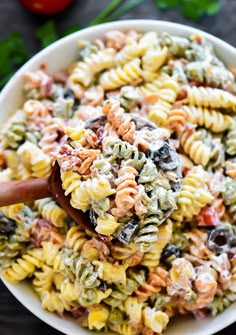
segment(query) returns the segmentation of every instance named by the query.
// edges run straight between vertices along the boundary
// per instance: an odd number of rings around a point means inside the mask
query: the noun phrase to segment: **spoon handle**
[[[38,178],[26,180],[1,182],[0,185],[0,207],[5,206],[21,203],[44,198],[52,196],[48,186],[49,184],[48,178]]]

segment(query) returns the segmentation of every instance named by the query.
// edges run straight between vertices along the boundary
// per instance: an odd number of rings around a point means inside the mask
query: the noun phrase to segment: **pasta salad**
[[[110,31],[95,41],[79,41],[76,61],[68,67],[50,76],[41,69],[25,73],[24,103],[0,130],[0,181],[23,180],[49,176],[56,160],[60,167],[62,186],[73,207],[88,214],[95,231],[87,231],[75,224],[63,209],[51,198],[13,205],[0,208],[0,263],[2,278],[14,284],[26,279],[30,281],[45,310],[56,313],[61,317],[73,316],[82,326],[92,330],[111,331],[126,335],[141,335],[163,334],[171,317],[188,314],[201,318],[220,313],[236,300],[236,90],[234,69],[228,69],[215,53],[212,45],[198,34],[187,37],[179,37],[153,31],[145,33],[130,31]]]

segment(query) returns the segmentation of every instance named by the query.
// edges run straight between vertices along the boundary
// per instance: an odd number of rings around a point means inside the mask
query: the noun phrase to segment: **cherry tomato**
[[[60,12],[64,10],[73,0],[20,0],[21,3],[28,9],[38,14],[47,15],[55,14]]]
[[[219,223],[219,216],[215,209],[211,207],[204,207],[197,216],[196,218],[198,222],[198,226],[217,226]]]

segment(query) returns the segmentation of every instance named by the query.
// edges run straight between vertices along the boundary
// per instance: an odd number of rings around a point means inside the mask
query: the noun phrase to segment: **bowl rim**
[[[177,31],[176,36],[188,36],[192,34],[197,33],[201,35],[211,42],[216,47],[233,54],[236,56],[236,48],[219,38],[200,29],[174,22],[149,19],[130,19],[128,20],[124,20],[105,23],[82,29],[60,39],[37,53],[32,57],[15,73],[2,90],[0,94],[0,106],[10,93],[14,83],[21,78],[28,68],[39,61],[43,62],[43,57],[48,55],[52,51],[57,48],[63,46],[64,42],[69,43],[88,34],[102,35],[105,31],[117,29],[118,30],[124,30],[132,28],[142,31],[148,31],[147,27],[149,27],[153,30],[160,29],[160,31],[170,30]],[[23,299],[21,294],[18,292],[17,285],[12,285],[2,278],[1,278],[4,284],[20,303],[38,318],[54,328],[65,333],[66,334],[71,335],[71,333],[67,331],[67,327],[60,327],[55,324],[55,322],[48,320],[46,316],[48,312],[38,310],[38,308],[33,308]],[[204,331],[201,330],[201,335],[210,335],[225,328],[236,321],[236,314],[230,313],[226,320],[224,317],[224,322],[218,323],[211,328],[210,332]],[[236,303],[233,303],[234,309],[236,309]],[[92,334],[92,331],[87,331],[91,334]],[[80,329],[78,324],[78,331]]]

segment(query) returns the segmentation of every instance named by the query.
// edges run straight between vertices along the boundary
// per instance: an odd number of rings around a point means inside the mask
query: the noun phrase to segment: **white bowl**
[[[41,64],[46,64],[48,73],[52,74],[56,71],[67,66],[76,59],[77,43],[78,39],[86,39],[91,40],[103,36],[108,30],[120,30],[135,29],[142,32],[150,31],[165,32],[175,35],[184,36],[188,36],[194,33],[199,32],[213,44],[219,58],[224,61],[227,65],[236,67],[236,49],[217,38],[211,35],[193,28],[182,25],[164,21],[144,20],[130,20],[126,21],[119,21],[100,25],[82,30],[64,38],[53,44],[37,54],[20,69],[9,82],[0,94],[0,124],[3,124],[6,120],[21,104],[23,100],[22,90],[23,84],[23,74],[27,71],[38,70]],[[73,319],[60,319],[57,315],[44,311],[41,306],[40,302],[29,284],[25,283],[21,283],[17,285],[13,285],[3,281],[14,296],[29,310],[36,316],[58,330],[68,335],[85,335],[92,334],[92,332],[83,328]],[[180,317],[170,322],[168,329],[165,335],[210,335],[226,327],[236,321],[236,302],[222,313],[214,318],[208,318],[200,321],[195,320],[191,317]],[[14,322],[14,315],[11,320]]]

